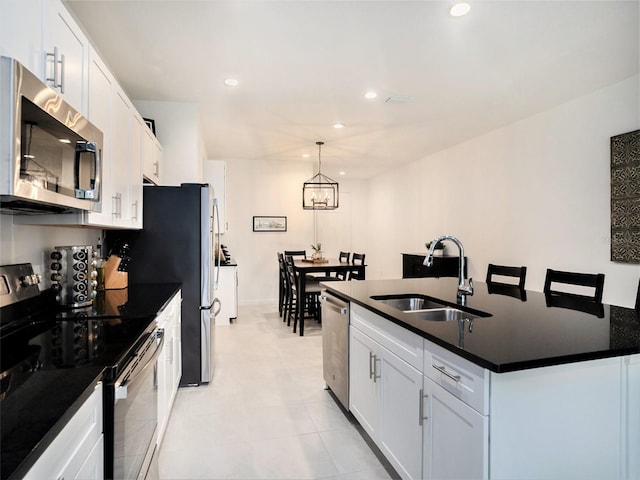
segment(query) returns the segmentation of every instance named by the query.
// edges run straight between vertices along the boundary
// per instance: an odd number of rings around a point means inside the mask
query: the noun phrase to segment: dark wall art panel
[[[621,262],[640,263],[640,130],[611,137],[611,260]]]

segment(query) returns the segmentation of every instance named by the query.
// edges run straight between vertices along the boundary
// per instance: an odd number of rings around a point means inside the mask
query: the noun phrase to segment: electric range
[[[39,292],[40,277],[34,273],[30,264],[0,266],[0,456],[2,460],[1,479],[22,477],[76,410],[90,394],[98,381],[104,382],[105,390],[104,415],[105,445],[109,445],[113,431],[113,414],[108,402],[113,400],[113,388],[109,388],[126,367],[134,352],[155,328],[155,317],[179,287],[175,285],[153,285],[119,291],[100,293],[91,306],[77,309],[62,309],[57,304],[55,291],[50,289]],[[105,473],[111,470],[109,457],[113,453],[105,446]]]

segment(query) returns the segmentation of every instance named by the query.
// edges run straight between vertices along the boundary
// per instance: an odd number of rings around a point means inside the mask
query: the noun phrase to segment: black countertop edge
[[[51,444],[86,401],[94,392],[97,385],[102,382],[102,378],[104,369],[96,369],[97,372],[92,380],[88,381],[86,387],[82,392],[62,415],[57,420],[53,426],[34,447],[29,454],[15,469],[8,478],[8,480],[15,480],[22,479],[35,464]],[[1,477],[5,478],[4,473]]]
[[[41,438],[33,442],[12,446],[12,451],[16,451],[17,458],[22,458],[16,466],[3,457],[0,474],[0,478],[11,480],[21,479],[33,466],[87,399],[92,394],[97,383],[107,381],[109,377],[114,375],[113,371],[114,367],[108,366],[93,366],[84,368],[57,371],[37,372],[41,375],[67,375],[67,380],[79,394],[70,400],[67,407],[55,417],[46,419],[47,423],[52,425]],[[127,295],[126,307],[119,313],[104,312],[99,309],[85,310],[81,316],[88,318],[105,319],[122,318],[153,321],[157,315],[163,311],[181,288],[181,283],[163,283],[161,284],[132,284],[124,291],[118,293]],[[35,394],[44,407],[40,410],[46,409],[48,390]],[[123,356],[134,346],[129,345],[127,349],[122,351]],[[5,452],[4,444],[0,447],[0,452]]]
[[[514,358],[499,362],[495,362],[462,348],[431,332],[416,327],[406,322],[401,318],[404,314],[395,315],[381,308],[377,308],[376,302],[371,300],[369,294],[375,291],[378,296],[381,292],[375,288],[367,289],[365,284],[378,282],[393,285],[397,282],[419,281],[425,279],[397,279],[380,281],[375,280],[355,282],[359,285],[348,285],[352,282],[329,282],[321,284],[324,288],[347,301],[350,301],[436,344],[477,365],[496,373],[503,373],[600,359],[626,356],[640,353],[640,342],[629,345],[604,348],[596,348],[586,351],[571,352],[571,348],[567,348],[566,352],[545,354],[519,359]],[[510,299],[503,296],[488,295],[482,291],[487,286],[478,282],[476,290],[476,297],[474,301],[481,300],[480,305],[472,305],[462,308],[468,311],[475,309],[489,312],[491,300],[497,301],[502,297],[502,302],[507,301],[515,302],[511,307],[521,309],[532,309],[534,305],[542,303],[540,297],[545,298],[540,292],[527,292],[530,298],[528,302],[517,299]],[[572,315],[577,313],[559,308],[553,308],[556,316],[565,311]],[[426,289],[420,293],[430,296],[443,297]],[[431,279],[427,286],[436,285],[432,282],[442,282],[442,279]],[[640,332],[640,317],[637,326],[633,328]],[[443,302],[451,304],[452,300],[442,298]],[[407,291],[414,291],[416,283],[412,286]],[[495,339],[488,339],[486,343],[490,344]],[[534,314],[541,314],[539,308]],[[452,279],[452,283],[457,283],[457,279]],[[495,317],[491,319],[497,321],[499,316]],[[567,341],[567,345],[571,346],[571,341]],[[584,318],[595,318],[589,315]],[[500,318],[506,324],[507,320]],[[396,291],[389,291],[393,295]],[[451,287],[446,287],[447,292]],[[541,310],[545,313],[549,310]],[[615,307],[627,310],[622,307]]]

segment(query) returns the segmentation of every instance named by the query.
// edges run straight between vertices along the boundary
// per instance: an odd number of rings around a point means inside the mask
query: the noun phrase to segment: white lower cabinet
[[[158,381],[158,445],[160,445],[166,429],[181,375],[181,294],[177,293],[157,319],[157,325],[164,330],[164,347],[157,361],[158,369],[157,375]]]
[[[103,393],[102,384],[100,381],[95,387],[93,392],[64,427],[24,477],[27,480],[31,479],[36,480],[48,478],[57,479],[102,480],[104,470],[103,431]]]
[[[379,440],[379,445],[381,450],[401,476],[408,479],[420,479],[422,475],[423,463],[422,456],[423,424],[423,408],[421,404],[423,395],[422,380],[422,373],[382,347],[381,370],[381,424]]]
[[[626,477],[632,479],[636,479],[640,478],[640,354],[626,357],[624,362],[625,366],[627,395],[627,400],[625,408],[628,413],[628,420],[626,423],[626,434],[628,441],[628,449],[629,454],[627,457],[628,461],[626,467],[627,473]]]
[[[488,477],[488,416],[481,414],[426,377],[424,377],[424,402],[423,465],[423,479],[484,479]]]
[[[421,423],[422,373],[399,356],[406,356],[412,349],[404,349],[403,341],[422,345],[422,339],[416,335],[397,341],[381,322],[367,322],[372,319],[370,313],[352,305],[351,311],[352,321],[350,331],[350,411],[403,479],[421,479],[422,467],[422,427]],[[371,338],[368,334],[375,336],[381,343]],[[360,328],[367,330],[367,335]]]
[[[380,361],[378,357],[381,346],[357,329],[352,327],[350,331],[349,377],[350,385],[350,410],[370,437],[375,440],[378,436],[380,425],[380,385],[377,372],[380,368]]]

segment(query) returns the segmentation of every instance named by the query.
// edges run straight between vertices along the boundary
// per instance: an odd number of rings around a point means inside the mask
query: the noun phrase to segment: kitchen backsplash
[[[44,286],[48,287],[50,283],[49,276],[50,254],[54,246],[79,245],[96,245],[98,239],[102,232],[96,229],[60,227],[45,227],[13,224],[13,215],[0,215],[0,265],[29,262],[33,264],[35,272],[43,274]]]

